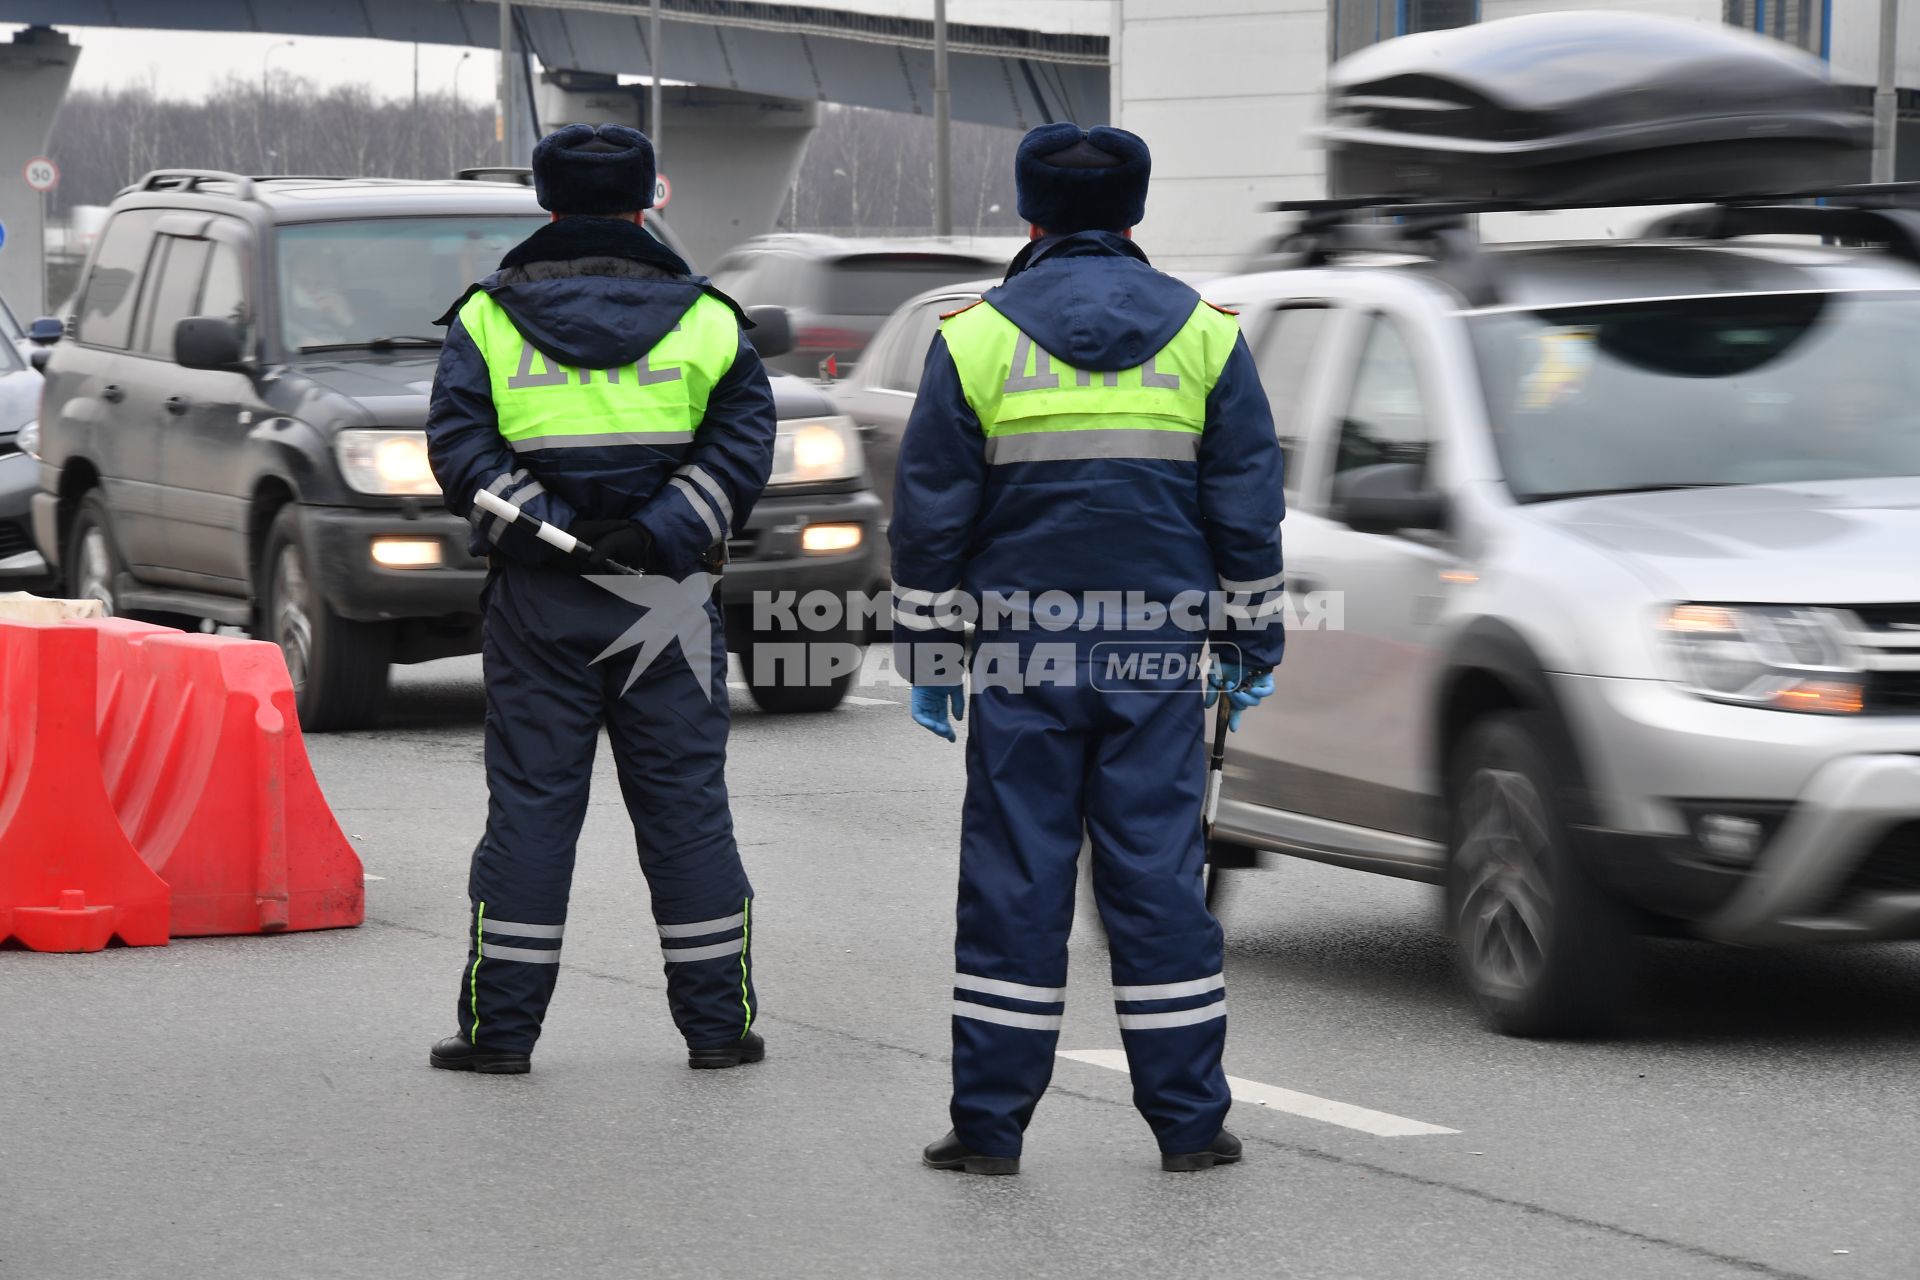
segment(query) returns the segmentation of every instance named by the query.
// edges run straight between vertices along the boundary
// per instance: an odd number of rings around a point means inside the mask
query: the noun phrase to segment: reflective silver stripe
[[[894,623],[916,631],[945,630],[964,631],[964,621],[959,615],[947,615],[936,618],[931,618],[909,611],[904,610],[896,604],[891,611]]]
[[[508,473],[502,473],[487,488],[486,492],[499,496],[528,477],[528,473],[524,469]],[[506,531],[509,522],[498,516],[494,516],[487,531],[488,538],[497,544]],[[477,506],[473,510],[479,513],[482,520],[487,516],[483,509]],[[476,520],[476,527],[480,523]]]
[[[482,924],[483,932],[511,936],[545,939],[560,939],[563,935],[564,925],[529,924],[493,919],[485,919]]]
[[[657,928],[661,938],[676,938],[697,937],[742,927],[745,917],[743,911],[726,917],[706,921],[680,924],[658,924]]]
[[[956,988],[989,994],[1038,1002],[1051,1003],[1064,1001],[1066,987],[1042,987],[969,975],[964,973],[956,973],[953,984]]]
[[[526,503],[542,493],[546,492],[543,484],[537,480],[531,480],[528,484],[512,492],[506,499],[512,505],[517,508],[523,508]]]
[[[1037,1014],[1007,1010],[956,999],[954,1003],[953,1012],[955,1016],[1024,1029],[1057,1031],[1062,1023],[1062,1014]]]
[[[1284,573],[1277,573],[1269,577],[1251,581],[1242,581],[1230,580],[1223,577],[1219,578],[1219,585],[1222,591],[1237,594],[1253,594],[1271,590],[1281,585],[1284,580]]]
[[[674,475],[669,481],[670,486],[681,492],[688,505],[695,511],[709,530],[712,539],[716,542],[722,540],[725,535],[708,503],[691,482],[681,475]]]
[[[1251,606],[1232,604],[1224,605],[1223,612],[1227,617],[1248,621],[1255,621],[1281,611],[1286,605],[1287,597],[1283,594],[1274,597],[1259,606]]]
[[[1143,1030],[1185,1026],[1225,1017],[1227,1004],[1223,1000],[1193,1009],[1159,1013],[1137,1014],[1122,1013],[1118,1015],[1121,1030]]]
[[[733,503],[723,487],[702,467],[695,465],[681,468],[679,472],[695,482],[713,501],[723,525],[731,527],[733,519]]]
[[[987,437],[984,454],[989,465],[1050,460],[1131,459],[1196,460],[1201,436],[1198,431],[1102,428],[1025,433]]]
[[[693,962],[727,956],[739,955],[744,949],[745,937],[724,942],[689,948],[663,948],[663,956],[670,963]]]
[[[695,434],[690,431],[634,431],[517,438],[509,442],[514,452],[528,452],[550,449],[610,447],[632,445],[672,446],[692,443]]]
[[[1206,978],[1172,983],[1127,986],[1117,985],[1113,988],[1115,1001],[1145,1001],[1176,998],[1202,994],[1223,988],[1225,984],[1224,974],[1216,974]]]
[[[555,965],[559,963],[560,951],[525,948],[483,942],[480,948],[481,957],[517,961],[524,963]]]
[[[891,583],[891,591],[902,603],[927,608],[941,608],[958,598],[959,588],[955,587],[938,593],[908,588],[895,581]]]

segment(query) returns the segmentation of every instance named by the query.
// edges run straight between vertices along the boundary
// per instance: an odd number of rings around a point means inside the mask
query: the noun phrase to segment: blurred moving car
[[[849,239],[815,234],[776,234],[752,238],[725,256],[712,270],[714,284],[744,304],[784,306],[793,321],[794,350],[768,362],[770,366],[807,377],[817,376],[822,364],[831,357],[842,375],[862,358],[868,343],[885,319],[910,297],[935,286],[1001,273],[1024,242],[1020,237],[921,239]]]
[[[70,331],[48,361],[32,525],[41,552],[64,571],[69,593],[100,599],[110,611],[250,627],[285,652],[306,728],[363,725],[378,711],[390,665],[477,651],[484,563],[467,554],[468,522],[445,511],[427,460],[423,425],[441,340],[433,318],[547,217],[522,181],[259,178],[196,170],[157,170],[120,196],[88,262]],[[755,589],[860,591],[872,577],[881,504],[867,488],[857,434],[820,390],[796,378],[774,378],[780,429],[770,487],[729,550],[733,563],[723,583],[729,645],[747,658],[749,688],[759,705],[774,711],[823,710],[839,703],[854,675],[821,679],[752,657],[759,645],[795,639],[755,634],[748,604]],[[771,309],[753,336],[768,350],[785,349],[785,316]],[[664,220],[647,225],[672,245]]]
[[[1227,856],[1273,851],[1443,886],[1465,977],[1492,1026],[1519,1035],[1607,1029],[1626,1006],[1633,934],[1651,930],[1752,945],[1920,938],[1920,366],[1920,212],[1892,204],[1908,192],[1812,186],[1826,206],[1755,199],[1742,190],[1793,192],[1796,169],[1751,149],[1718,170],[1736,195],[1661,221],[1644,240],[1485,246],[1468,230],[1470,215],[1513,202],[1448,196],[1334,200],[1305,209],[1292,268],[1214,282],[1213,296],[1240,309],[1288,457],[1285,545],[1293,618],[1274,709],[1249,717],[1232,742],[1217,830]],[[1584,63],[1626,37],[1677,41],[1699,88],[1716,64],[1750,62],[1745,43],[1716,51],[1708,28],[1585,15],[1533,28]],[[1506,57],[1459,60],[1551,82],[1553,67],[1509,47]],[[1450,64],[1447,43],[1404,50],[1423,75]],[[1611,204],[1662,194],[1615,182],[1587,197]],[[1405,91],[1443,99],[1445,85],[1408,82]]]
[[[0,590],[25,589],[40,585],[47,574],[47,565],[35,548],[31,534],[30,505],[37,488],[37,470],[33,454],[37,447],[37,414],[43,381],[12,342],[0,342]]]

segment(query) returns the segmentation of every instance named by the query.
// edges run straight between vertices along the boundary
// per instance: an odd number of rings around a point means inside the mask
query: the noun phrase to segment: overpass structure
[[[931,0],[839,0],[833,3],[769,3],[758,0],[660,0],[660,48],[652,47],[649,0],[294,0],[0,0],[0,21],[29,25],[0,55],[0,222],[14,238],[13,253],[0,241],[0,292],[24,312],[40,310],[38,196],[15,177],[44,146],[88,27],[249,32],[508,48],[506,108],[501,124],[508,161],[522,163],[540,131],[576,120],[630,122],[662,137],[662,169],[674,179],[675,223],[698,258],[708,261],[732,244],[769,227],[795,175],[823,102],[932,114],[934,29]],[[1062,118],[1104,124],[1110,113],[1109,49],[1115,10],[1110,0],[949,0],[950,108],[955,119],[1019,129]],[[619,79],[652,74],[656,61],[665,84],[660,121],[649,120],[646,92]]]

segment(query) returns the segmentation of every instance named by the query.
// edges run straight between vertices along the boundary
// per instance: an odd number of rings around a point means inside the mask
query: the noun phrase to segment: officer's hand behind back
[[[591,520],[577,522],[571,532],[591,548],[586,560],[591,568],[603,568],[611,561],[631,568],[646,569],[651,555],[651,536],[645,528],[628,520]]]
[[[951,742],[958,740],[949,718],[949,708],[952,720],[963,720],[965,708],[964,685],[917,686],[912,689],[911,714],[916,723]]]

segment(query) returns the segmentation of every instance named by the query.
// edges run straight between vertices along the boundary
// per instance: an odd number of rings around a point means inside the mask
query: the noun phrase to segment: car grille
[[[1874,714],[1920,714],[1920,604],[1852,606],[1849,611],[1859,624],[1851,630],[1851,641],[1864,653],[1868,674],[1863,709]]]
[[[1890,829],[1860,863],[1833,900],[1829,909],[1838,910],[1869,897],[1890,894],[1920,893],[1920,822],[1910,821]]]
[[[33,550],[32,540],[26,528],[19,524],[0,522],[0,557],[6,557]]]

